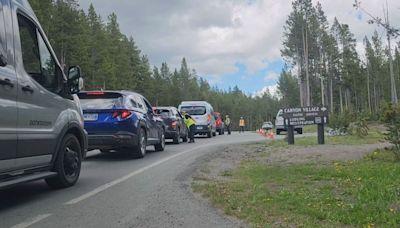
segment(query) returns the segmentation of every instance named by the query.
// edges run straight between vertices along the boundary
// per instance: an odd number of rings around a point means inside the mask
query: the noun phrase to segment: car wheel
[[[154,144],[155,151],[164,151],[165,147],[165,133],[163,128],[161,131],[160,143],[159,143],[155,145]]]
[[[141,127],[139,132],[138,139],[138,143],[131,151],[131,153],[132,157],[137,158],[143,158],[146,154],[146,148],[147,144],[146,133],[144,129],[142,128]]]
[[[300,130],[297,130],[298,135],[299,134],[303,134],[303,130],[302,129],[298,129]]]
[[[212,133],[212,134],[214,138],[217,134],[216,133],[216,131]]]
[[[82,157],[82,149],[80,144],[78,140],[75,136],[71,134],[67,134],[64,138],[62,142],[55,161],[54,167],[54,171],[57,172],[57,176],[50,178],[45,180],[48,185],[54,188],[64,188],[72,186],[76,183],[79,178],[80,173],[81,169]]]
[[[276,134],[279,135],[280,135],[280,130],[276,130]]]
[[[175,144],[179,144],[180,142],[180,137],[181,139],[180,135],[181,133],[179,127],[176,134],[176,135],[173,140],[174,145]]]

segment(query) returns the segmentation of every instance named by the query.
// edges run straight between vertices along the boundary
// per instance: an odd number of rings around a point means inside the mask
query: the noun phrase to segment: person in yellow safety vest
[[[225,121],[225,125],[227,129],[228,133],[229,136],[231,133],[231,128],[230,130],[231,125],[231,121],[229,115],[226,115]]]
[[[194,142],[195,126],[196,122],[195,121],[189,114],[185,113],[183,113],[184,119],[184,121],[186,125],[189,130],[189,136],[190,140],[189,143],[194,143],[195,141]]]
[[[239,133],[244,133],[245,123],[245,121],[243,117],[240,117],[239,126],[240,128]]]

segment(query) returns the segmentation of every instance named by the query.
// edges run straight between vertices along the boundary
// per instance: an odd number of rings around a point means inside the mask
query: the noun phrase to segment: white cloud
[[[268,92],[273,96],[279,96],[278,91],[278,85],[276,84],[274,85],[266,86],[260,90],[254,93],[253,96],[253,97],[260,96],[260,97],[264,95],[267,91]]]
[[[133,36],[139,47],[149,58],[152,64],[159,65],[165,61],[173,67],[179,67],[181,58],[186,57],[191,67],[195,68],[200,76],[208,76],[217,81],[224,75],[234,73],[238,71],[234,64],[240,63],[246,66],[246,74],[252,74],[267,67],[271,62],[275,62],[281,59],[280,54],[284,24],[292,8],[290,0],[255,0],[250,3],[245,0],[165,0],[80,0],[82,7],[86,9],[91,1],[96,9],[104,18],[113,11],[117,13],[121,29],[125,34]],[[358,42],[357,50],[362,51],[362,40],[365,35],[371,36],[377,27],[367,23],[367,16],[362,13],[362,20],[358,19],[360,12],[353,8],[353,0],[319,0],[330,22],[337,17],[341,23],[348,23]],[[400,27],[400,0],[388,0],[391,20],[394,26]],[[363,7],[376,16],[382,16],[383,0],[362,1]],[[312,0],[315,4],[317,0]]]
[[[278,79],[280,75],[276,72],[270,72],[264,77],[264,81],[268,82],[272,81],[276,81]]]

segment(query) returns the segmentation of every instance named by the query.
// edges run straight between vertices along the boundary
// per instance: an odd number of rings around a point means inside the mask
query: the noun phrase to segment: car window
[[[183,106],[182,108],[181,106],[181,111],[184,112],[188,113],[190,115],[202,115],[206,114],[206,107],[204,106]]]
[[[145,99],[143,99],[145,105],[147,110],[153,110],[151,105],[150,102],[149,102]]]
[[[31,77],[45,88],[51,91],[56,91],[58,88],[58,80],[56,72],[56,65],[54,60],[42,36],[34,24],[29,20],[22,15],[18,15],[18,21],[20,36],[22,56],[23,65],[25,70]]]
[[[162,117],[167,118],[171,116],[171,114],[170,110],[166,109],[157,109],[156,108],[155,113],[161,116]]]
[[[139,108],[142,112],[146,112],[147,110],[146,111],[145,106],[142,100],[139,96],[135,96],[134,99],[135,100],[137,104],[137,108]]]
[[[4,16],[2,3],[0,0],[0,49],[1,53],[0,54],[4,54],[2,55],[6,56],[6,52],[7,48],[5,40],[5,26],[4,21],[5,23]]]
[[[132,98],[128,101],[131,103],[132,107],[137,108],[138,108],[138,106],[137,102],[133,99]]]

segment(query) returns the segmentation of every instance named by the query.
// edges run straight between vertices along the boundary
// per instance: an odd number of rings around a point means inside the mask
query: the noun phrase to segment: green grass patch
[[[303,127],[303,132],[306,133],[313,133],[317,132],[317,125],[307,125]]]
[[[350,145],[369,144],[373,144],[381,142],[384,142],[384,134],[379,132],[370,132],[367,136],[363,137],[359,137],[354,135],[334,136],[326,136],[325,138],[325,142],[326,144],[335,145]],[[309,137],[303,137],[295,138],[295,145],[309,146],[318,144],[317,140],[318,140],[316,136],[311,136]],[[275,140],[273,141],[268,141],[267,144],[268,146],[277,147],[284,147],[288,146],[287,141],[285,140]]]
[[[235,216],[252,224],[256,227],[285,227],[289,226],[308,227],[340,227],[344,226],[367,227],[400,227],[400,163],[393,162],[392,153],[385,151],[378,151],[359,161],[339,162],[328,164],[315,164],[283,166],[267,166],[252,162],[243,163],[237,170],[229,173],[231,180],[218,182],[212,181],[205,183],[193,185],[194,190],[209,198],[214,205],[223,209],[226,214]]]

